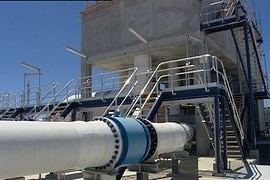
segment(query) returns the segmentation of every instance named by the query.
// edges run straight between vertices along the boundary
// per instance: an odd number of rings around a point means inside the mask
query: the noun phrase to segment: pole
[[[221,154],[221,142],[220,138],[221,133],[220,124],[220,114],[219,110],[220,110],[219,102],[219,98],[220,97],[216,96],[214,98],[214,129],[215,147],[215,162],[216,170],[215,170],[217,175],[220,174],[221,174],[222,163]]]
[[[249,105],[248,103],[249,110],[248,126],[247,132],[248,136],[247,139],[251,140],[249,142],[253,147],[257,146],[255,144],[256,140],[255,127],[255,121],[254,106],[254,102],[253,89],[252,84],[253,86],[253,78],[252,76],[250,52],[249,45],[249,38],[248,33],[249,25],[247,20],[244,24],[244,35],[246,54],[247,67],[248,75],[248,81],[249,91],[248,95]]]
[[[26,104],[26,73],[24,73],[24,77],[23,88],[23,99],[22,104],[24,108]]]
[[[38,75],[39,73],[38,77],[39,75],[38,86],[38,96],[37,99],[38,97],[37,102],[38,107],[40,105],[41,95],[41,71],[42,70],[38,69]]]

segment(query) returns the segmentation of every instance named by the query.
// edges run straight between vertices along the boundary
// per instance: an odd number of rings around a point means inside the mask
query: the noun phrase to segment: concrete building
[[[226,2],[213,3],[213,1],[203,1],[191,0],[181,1],[175,0],[163,1],[147,0],[149,1],[129,0],[116,0],[109,2],[99,2],[86,8],[82,13],[82,51],[89,56],[82,61],[82,76],[91,75],[91,67],[109,70],[114,70],[127,68],[135,66],[139,68],[138,72],[142,72],[155,69],[160,62],[209,53],[214,55],[220,58],[225,66],[231,85],[234,94],[240,94],[247,93],[247,84],[244,79],[244,74],[237,53],[237,49],[234,42],[234,38],[239,39],[243,36],[243,29],[239,28],[231,30],[225,29],[210,33],[201,30],[201,24],[205,19],[207,15],[208,20],[215,20],[213,12],[220,13],[221,9],[226,13],[230,13],[230,3],[225,8]],[[262,87],[258,68],[254,68],[252,80],[256,87],[254,88]],[[173,116],[177,115],[181,116],[180,112],[185,110],[180,108],[180,104],[170,106],[169,115]],[[255,55],[252,55],[251,60],[252,65],[257,66]],[[131,29],[141,36],[145,40],[141,40],[129,30]],[[257,39],[256,43],[259,43],[259,31],[254,34]],[[207,8],[209,14],[201,14]],[[256,107],[261,106],[262,102],[258,101]],[[242,44],[240,48],[245,48],[243,40]],[[256,50],[251,50],[251,54],[255,54]],[[261,112],[258,111],[257,117],[261,116]],[[237,35],[233,38],[232,32]],[[239,14],[244,13],[240,9]],[[245,101],[241,99],[238,101]]]
[[[86,76],[91,74],[91,68],[98,68],[110,71],[134,67],[138,67],[138,74],[145,72],[154,70],[161,62],[206,54],[210,54],[218,57],[224,65],[226,73],[238,112],[241,119],[248,146],[253,147],[255,140],[256,133],[263,131],[264,115],[262,108],[264,102],[260,99],[267,98],[267,94],[261,64],[261,55],[258,49],[262,41],[256,20],[250,16],[249,11],[250,10],[245,1],[221,1],[175,0],[162,1],[150,0],[145,1],[141,0],[114,0],[109,2],[97,2],[96,4],[88,6],[82,13],[82,52],[86,53],[88,58],[82,60],[82,76]],[[186,122],[196,124],[197,142],[197,153],[200,155],[206,155],[210,153],[211,147],[209,139],[202,122],[202,118],[197,111],[197,105],[204,102],[201,98],[194,100],[187,100],[163,102],[159,111],[163,111],[163,114],[159,114],[155,117],[161,122],[166,121]],[[172,81],[168,86],[186,86],[190,84],[186,83]],[[184,66],[186,62],[180,62],[173,65],[168,64],[168,68],[175,68],[180,66]],[[139,77],[139,84],[146,84],[149,76]],[[250,19],[246,24],[242,21],[247,15]],[[200,65],[195,63],[196,67]],[[213,76],[211,73],[207,76]]]

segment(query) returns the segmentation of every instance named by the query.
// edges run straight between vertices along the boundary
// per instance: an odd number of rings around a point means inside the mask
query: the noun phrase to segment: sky
[[[80,50],[81,46],[81,22],[80,13],[84,8],[86,3],[82,1],[47,1],[28,1],[23,2],[17,1],[0,1],[0,24],[1,22],[0,33],[0,93],[9,92],[17,92],[23,88],[24,77],[24,73],[35,73],[34,71],[20,65],[21,61],[40,68],[43,74],[41,78],[41,84],[46,85],[55,82],[65,83],[72,79],[80,76],[80,57],[69,52],[64,48],[67,46]],[[270,22],[269,18],[270,0],[251,0],[251,4],[255,4],[256,8],[259,13],[259,19],[261,22],[264,42],[262,46],[266,55],[267,61],[270,57]],[[37,84],[37,77],[26,76],[26,80],[33,84]],[[270,74],[270,62],[266,62],[269,70],[268,74]]]
[[[10,1],[4,2],[0,1],[0,21],[1,25],[0,30],[0,85],[0,92],[16,92],[23,88],[24,77],[24,73],[36,73],[36,72],[20,65],[20,62],[24,62],[39,68],[43,74],[41,78],[41,84],[46,85],[55,82],[66,83],[71,79],[80,76],[80,58],[66,50],[66,45],[74,48],[80,50],[81,36],[81,23],[80,12],[85,8],[85,2],[79,1],[55,2],[51,1],[47,2],[36,2],[32,1],[26,2],[14,2]],[[38,76],[27,76],[26,81],[30,81],[33,85],[37,83]]]

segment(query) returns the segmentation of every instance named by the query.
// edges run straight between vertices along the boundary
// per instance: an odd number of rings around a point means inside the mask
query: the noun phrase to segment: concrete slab
[[[270,175],[270,166],[266,165],[256,165],[254,159],[247,160],[246,162],[242,162],[241,160],[229,159],[229,166],[231,171],[224,172],[224,177],[212,176],[213,172],[213,168],[214,158],[212,157],[199,157],[199,158],[190,156],[191,160],[189,164],[186,160],[179,164],[179,170],[180,174],[171,174],[171,169],[164,170],[158,173],[149,173],[149,180],[165,180],[196,179],[204,180],[231,179],[259,179],[265,180],[269,179]],[[65,179],[68,180],[83,180],[81,171],[75,171],[67,173]],[[126,171],[123,176],[121,180],[136,180],[136,172]],[[25,179],[30,180],[39,179],[39,175],[34,175],[30,176],[26,176]],[[45,178],[46,174],[41,174],[41,179],[49,180]],[[198,166],[198,172],[196,172],[197,167],[194,166]]]

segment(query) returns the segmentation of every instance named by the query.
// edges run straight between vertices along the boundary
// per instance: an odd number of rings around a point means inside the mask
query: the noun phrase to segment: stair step
[[[227,155],[231,155],[238,156],[236,155],[241,156],[241,152],[239,151],[227,151]]]
[[[229,158],[233,158],[242,159],[242,155],[237,155],[239,154],[235,155],[231,154],[226,156]]]
[[[226,133],[228,135],[235,135],[235,132],[232,130],[228,130],[227,128]]]
[[[227,146],[227,150],[230,151],[228,150],[233,151],[235,150],[240,151],[239,146]]]
[[[55,109],[58,110],[60,110],[61,108],[61,110],[66,108],[68,106],[59,106]]]
[[[227,146],[232,146],[230,145],[234,146],[238,145],[238,142],[236,141],[227,141]]]
[[[229,141],[236,141],[236,137],[234,136],[226,136],[228,142]]]

